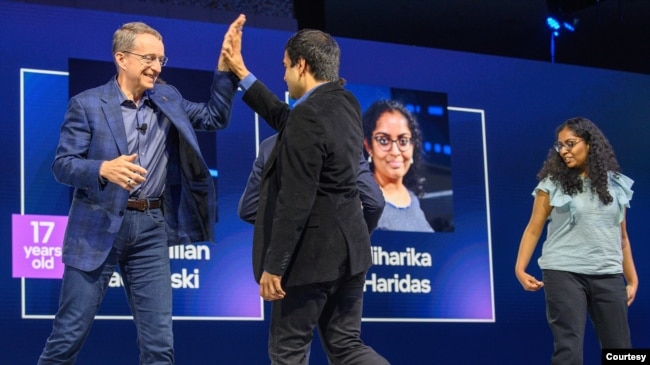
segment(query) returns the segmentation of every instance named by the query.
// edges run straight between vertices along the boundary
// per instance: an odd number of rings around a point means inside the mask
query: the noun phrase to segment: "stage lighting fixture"
[[[554,32],[558,33],[556,37],[562,29],[570,32],[574,32],[579,19],[575,18],[570,21],[566,20],[563,20],[558,17],[549,16],[546,21],[549,28]]]
[[[558,31],[561,29],[559,21],[553,17],[548,17],[547,20],[547,24],[551,30]]]
[[[561,31],[574,32],[578,23],[578,19],[574,18],[570,20],[561,16],[556,15],[552,15],[546,18],[546,23],[551,31],[550,48],[551,62],[554,63],[555,57],[555,38],[560,35]]]

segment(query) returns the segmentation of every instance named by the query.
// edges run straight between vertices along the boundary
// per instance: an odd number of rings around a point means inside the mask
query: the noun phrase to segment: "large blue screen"
[[[341,74],[365,107],[376,98],[412,91],[429,95],[444,107],[448,155],[443,162],[450,170],[442,189],[430,195],[443,198],[428,208],[430,214],[445,214],[453,219],[452,231],[432,233],[376,232],[372,238],[375,265],[367,278],[362,337],[394,364],[548,364],[553,341],[545,320],[543,292],[525,293],[514,276],[514,263],[520,238],[531,211],[535,175],[554,139],[554,126],[577,114],[591,119],[601,127],[614,146],[624,173],[635,180],[635,194],[628,215],[628,228],[641,282],[636,301],[629,310],[633,345],[650,348],[650,298],[644,284],[649,277],[643,265],[650,250],[645,244],[645,212],[650,209],[650,174],[645,157],[650,155],[650,76],[531,61],[339,38],[342,54]],[[206,90],[227,25],[0,1],[1,95],[3,110],[0,150],[4,158],[0,178],[0,239],[5,243],[0,258],[0,320],[4,330],[0,334],[1,364],[34,364],[49,333],[58,298],[58,278],[14,277],[12,242],[28,229],[60,227],[40,216],[65,217],[70,197],[69,189],[54,182],[49,169],[75,72],[79,75],[79,62],[92,69],[102,84],[111,77],[111,62],[110,41],[115,28],[128,21],[142,20],[162,32],[169,61],[169,80],[187,97]],[[252,228],[237,218],[236,208],[260,140],[273,132],[237,98],[230,127],[205,137],[204,148],[217,174],[219,220],[215,223],[217,243],[203,250],[199,260],[179,252],[173,263],[179,280],[174,296],[176,358],[178,364],[266,364],[269,305],[259,299],[250,264]],[[79,359],[78,364],[129,364],[137,362],[135,333],[119,282],[112,288]],[[249,69],[281,98],[285,95],[281,54],[290,32],[246,27],[244,34],[244,53]],[[590,324],[585,345],[585,364],[599,364],[600,352]],[[314,345],[311,364],[327,364],[323,352]],[[172,69],[187,73],[189,82],[175,81]],[[389,263],[386,259],[392,252],[412,260]],[[426,281],[427,292],[410,290]],[[533,260],[529,271],[539,277],[539,270]]]

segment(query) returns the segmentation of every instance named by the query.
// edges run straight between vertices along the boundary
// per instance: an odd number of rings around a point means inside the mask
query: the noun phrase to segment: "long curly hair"
[[[558,136],[560,132],[566,128],[573,132],[576,136],[582,138],[589,147],[585,171],[591,182],[591,191],[598,196],[600,201],[605,204],[611,203],[613,199],[608,190],[608,172],[620,173],[620,167],[612,147],[602,131],[589,119],[582,117],[575,117],[567,120],[556,128],[555,135]],[[541,181],[548,176],[554,183],[559,183],[564,193],[573,196],[584,191],[583,180],[579,177],[583,170],[576,168],[568,168],[558,152],[551,148],[543,165],[536,178]]]
[[[362,117],[365,142],[370,146],[372,145],[372,135],[376,127],[377,121],[385,112],[399,112],[405,117],[411,134],[413,149],[413,162],[403,179],[404,185],[418,196],[422,197],[424,190],[423,186],[425,179],[419,175],[419,171],[422,164],[422,134],[415,116],[400,101],[394,100],[377,100],[364,112]],[[374,173],[374,164],[370,163],[370,168]],[[364,148],[364,156],[368,158],[368,153]]]

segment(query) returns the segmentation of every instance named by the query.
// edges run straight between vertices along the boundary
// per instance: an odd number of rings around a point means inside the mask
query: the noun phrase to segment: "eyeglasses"
[[[148,65],[152,64],[154,60],[156,60],[160,63],[161,67],[163,67],[167,64],[168,60],[168,57],[164,56],[158,57],[156,57],[152,55],[143,55],[135,53],[128,51],[122,51],[122,53],[125,53],[133,55],[140,57],[141,62],[145,63],[144,64]]]
[[[394,142],[400,151],[405,152],[411,148],[412,138],[408,137],[400,137],[396,140],[392,140],[384,136],[376,136],[372,138],[377,142],[380,149],[384,151],[390,151]]]
[[[565,148],[569,151],[577,144],[583,141],[582,139],[577,139],[579,140],[567,140],[564,144],[560,142],[556,142],[553,146],[556,151],[556,152],[561,153],[562,149]]]

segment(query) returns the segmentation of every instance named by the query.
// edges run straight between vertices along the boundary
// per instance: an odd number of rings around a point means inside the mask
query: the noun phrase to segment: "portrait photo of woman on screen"
[[[386,205],[378,224],[377,230],[424,232],[434,232],[420,206],[419,195],[424,192],[418,172],[422,155],[422,146],[421,132],[415,118],[402,103],[394,100],[380,100],[373,103],[363,114],[364,144],[371,170],[384,195]]]

